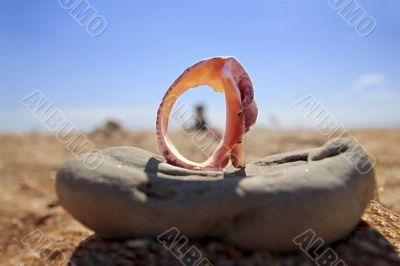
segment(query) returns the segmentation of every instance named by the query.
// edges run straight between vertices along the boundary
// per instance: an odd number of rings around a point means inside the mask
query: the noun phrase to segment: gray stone
[[[56,189],[62,206],[78,220],[105,238],[154,237],[173,227],[189,238],[215,237],[247,249],[291,250],[296,248],[292,239],[310,228],[327,243],[343,238],[357,225],[365,208],[374,195],[375,187],[374,173],[365,151],[358,145],[346,139],[336,139],[319,148],[293,152],[270,156],[249,164],[245,169],[226,171],[193,171],[172,166],[166,163],[162,157],[137,148],[129,147],[118,147],[106,149],[97,155],[101,157],[103,163],[95,170],[85,167],[84,160],[74,159],[64,164],[57,174]]]

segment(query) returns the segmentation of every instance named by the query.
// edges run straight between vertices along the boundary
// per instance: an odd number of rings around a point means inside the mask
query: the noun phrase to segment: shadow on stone
[[[245,177],[247,176],[246,172],[246,168],[240,168],[240,169],[233,172],[224,172],[224,178],[239,177]]]
[[[146,172],[149,176],[152,173],[157,173],[159,168],[159,164],[162,162],[154,157],[151,157],[147,162],[145,168],[144,167],[145,174]]]

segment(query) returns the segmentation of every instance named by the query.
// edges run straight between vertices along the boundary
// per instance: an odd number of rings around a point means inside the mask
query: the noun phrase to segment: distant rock
[[[191,239],[208,237],[220,239],[246,249],[298,250],[292,239],[309,229],[327,243],[344,238],[356,227],[365,208],[374,195],[375,185],[374,174],[366,154],[360,146],[345,139],[335,139],[320,148],[293,152],[270,156],[247,165],[245,169],[222,172],[214,171],[193,171],[172,166],[166,163],[162,157],[137,148],[125,147],[107,148],[100,153],[103,162],[95,171],[85,167],[82,160],[74,159],[67,162],[59,171],[56,180],[56,187],[61,205],[78,220],[104,238],[121,239],[140,237],[154,237],[173,227],[177,228],[182,234]]]
[[[116,134],[121,134],[122,131],[123,133],[123,129],[121,125],[116,121],[112,120],[108,120],[100,127],[94,130],[91,134],[93,136],[99,136],[110,137]]]

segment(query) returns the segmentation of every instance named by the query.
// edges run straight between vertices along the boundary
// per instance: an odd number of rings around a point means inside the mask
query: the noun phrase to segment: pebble
[[[364,210],[375,193],[375,180],[373,170],[361,173],[354,167],[368,156],[360,153],[360,146],[345,139],[335,139],[319,148],[269,156],[247,165],[245,169],[221,172],[217,171],[196,171],[184,169],[167,164],[162,157],[134,147],[116,147],[103,150],[100,154],[104,162],[96,169],[87,168],[81,160],[73,159],[65,163],[58,172],[56,179],[56,190],[61,204],[72,216],[101,236],[110,239],[126,239],[139,236],[155,237],[173,227],[177,228],[180,234],[191,239],[213,237],[246,249],[266,249],[278,251],[295,250],[299,248],[293,244],[292,239],[310,228],[327,243],[343,238],[357,225]]]

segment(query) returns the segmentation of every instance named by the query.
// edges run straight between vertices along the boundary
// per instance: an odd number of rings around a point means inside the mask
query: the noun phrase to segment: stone
[[[122,239],[146,237],[155,237],[172,228],[179,230],[180,234],[192,239],[216,238],[245,249],[265,249],[277,251],[295,250],[299,248],[293,239],[310,229],[327,244],[346,237],[357,225],[364,210],[374,195],[375,183],[373,168],[366,153],[361,146],[346,139],[335,139],[319,148],[269,156],[247,165],[245,169],[220,171],[196,171],[184,169],[167,164],[162,157],[137,148],[129,147],[115,147],[106,149],[97,154],[102,162],[96,169],[86,166],[83,157],[73,159],[65,163],[59,171],[56,180],[56,190],[61,204],[72,216],[104,238],[109,239]]]

